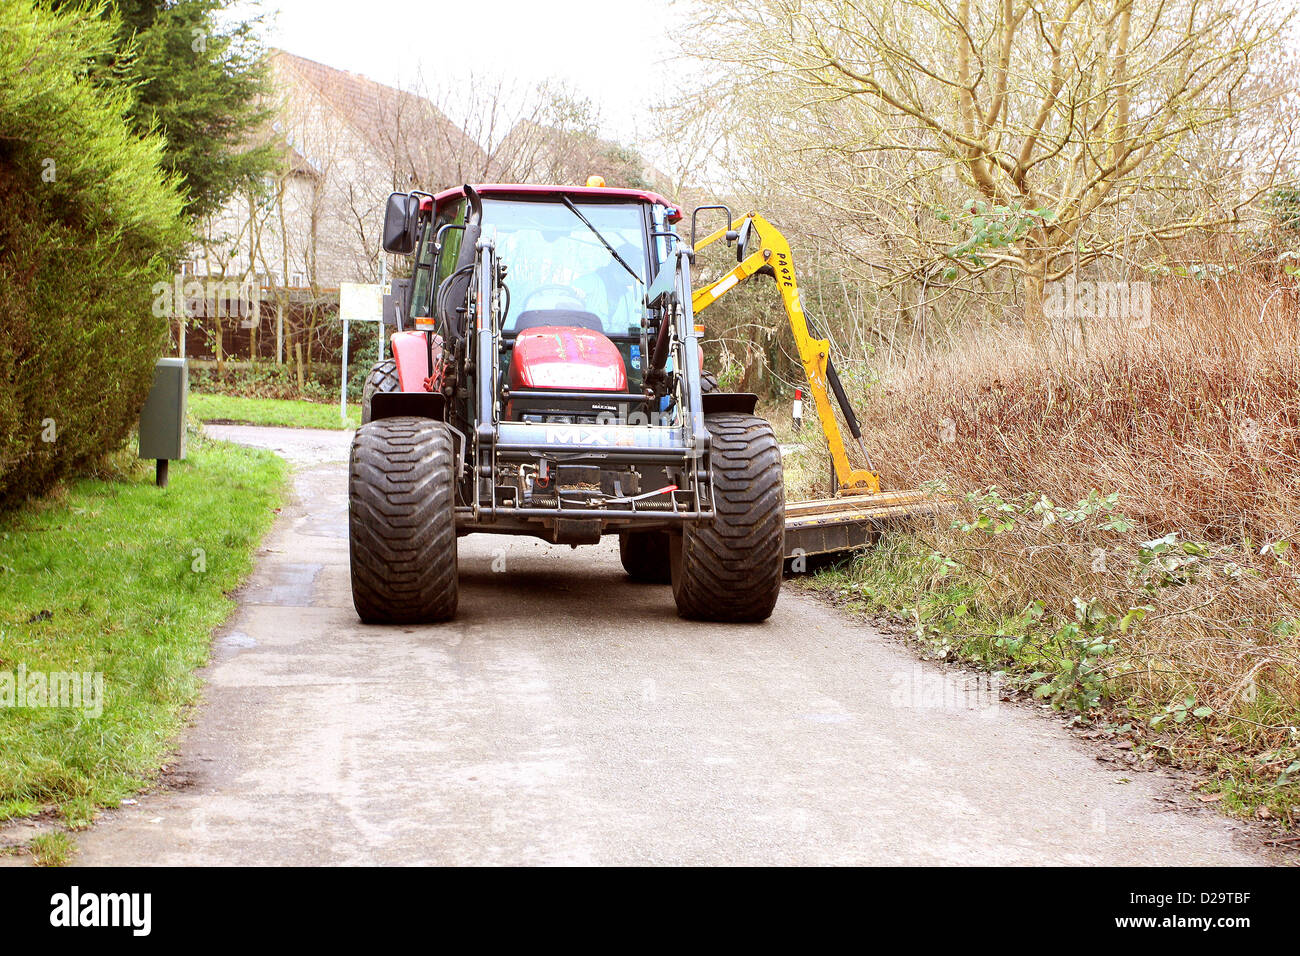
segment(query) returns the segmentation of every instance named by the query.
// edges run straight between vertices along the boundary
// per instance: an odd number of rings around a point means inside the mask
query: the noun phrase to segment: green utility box
[[[162,358],[156,362],[153,385],[141,413],[139,425],[139,457],[157,459],[157,484],[161,487],[167,484],[167,468],[169,460],[182,460],[185,456],[185,445],[188,385],[188,364],[185,358]]]

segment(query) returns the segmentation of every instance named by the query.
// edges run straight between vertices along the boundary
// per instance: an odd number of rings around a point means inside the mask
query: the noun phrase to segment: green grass
[[[102,673],[102,715],[94,716],[86,709],[0,706],[0,820],[29,815],[52,806],[74,827],[87,824],[98,806],[113,805],[147,784],[163,761],[199,688],[194,671],[208,660],[210,632],[228,616],[234,602],[227,596],[249,573],[254,552],[281,500],[288,466],[272,453],[198,439],[192,443],[187,461],[173,463],[169,488],[154,487],[150,468],[136,464],[111,480],[86,479],[0,519],[0,675],[33,672]]]
[[[192,392],[189,396],[189,413],[200,421],[222,421],[256,425],[327,429],[357,428],[360,423],[360,405],[354,404],[348,405],[348,422],[345,426],[340,419],[339,405],[292,400],[252,398]]]
[[[64,831],[54,831],[36,837],[29,842],[28,849],[36,865],[56,867],[66,866],[70,862],[75,850],[74,840]]]

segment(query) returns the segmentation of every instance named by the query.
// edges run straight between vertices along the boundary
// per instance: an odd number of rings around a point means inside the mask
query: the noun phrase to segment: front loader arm
[[[724,276],[692,293],[693,312],[698,315],[739,283],[758,273],[771,274],[776,281],[829,448],[840,494],[879,494],[879,477],[871,470],[854,468],[848,457],[843,438],[832,408],[828,388],[833,389],[853,435],[870,467],[870,462],[853,412],[831,360],[829,340],[814,338],[802,307],[789,244],[779,230],[757,213],[751,213],[701,240],[694,248],[698,251],[732,231],[755,238],[756,251],[743,259]]]

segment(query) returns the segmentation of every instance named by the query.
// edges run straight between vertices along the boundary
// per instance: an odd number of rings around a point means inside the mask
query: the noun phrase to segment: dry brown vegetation
[[[898,359],[860,409],[883,479],[892,487],[907,487],[944,475],[962,489],[996,486],[1016,492],[1041,492],[1058,502],[1071,502],[1094,489],[1120,493],[1126,515],[1151,535],[1169,532],[1226,543],[1266,543],[1293,537],[1300,526],[1300,318],[1296,288],[1250,276],[1236,276],[1218,281],[1174,280],[1155,286],[1150,320],[1093,321],[1084,339],[1074,330],[1058,330],[1057,345],[1043,352],[1011,329],[968,332],[947,351],[917,364]]]

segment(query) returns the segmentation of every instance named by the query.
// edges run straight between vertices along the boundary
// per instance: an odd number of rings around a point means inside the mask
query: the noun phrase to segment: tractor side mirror
[[[713,204],[696,207],[692,212],[691,225],[691,247],[694,248],[696,243],[697,219],[701,212],[713,210],[720,210],[725,213],[727,230],[726,238],[728,242],[734,240],[734,233],[729,227],[733,220],[729,208],[722,204]]]
[[[419,199],[416,195],[394,192],[388,198],[386,206],[382,240],[382,245],[385,251],[396,254],[407,255],[413,252],[416,246],[419,204]]]

